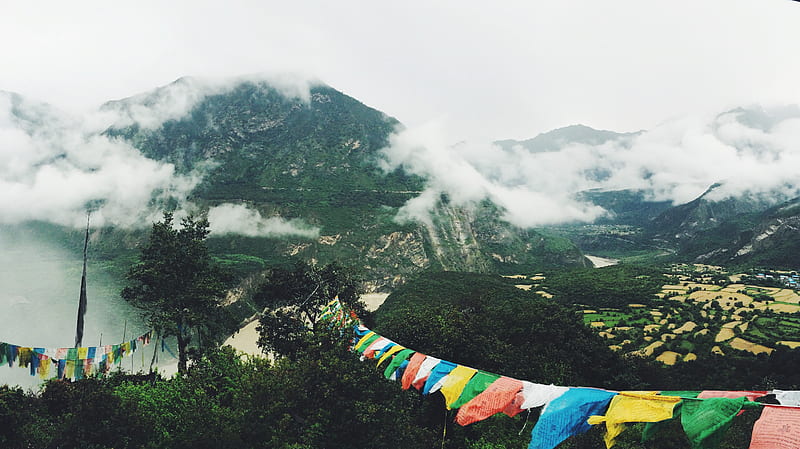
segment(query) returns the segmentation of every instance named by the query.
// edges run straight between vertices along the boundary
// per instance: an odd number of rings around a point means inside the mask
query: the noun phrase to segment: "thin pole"
[[[127,329],[127,319],[125,319],[124,324],[123,335],[122,342],[124,345],[125,339],[126,341]],[[120,364],[120,368],[122,368],[124,366],[121,361]]]
[[[149,371],[152,375],[153,370],[153,366],[155,362],[157,354],[157,350],[158,344],[159,335],[157,333],[156,337],[156,341],[154,345],[153,346],[153,356],[150,363]]]
[[[444,449],[446,437],[447,424],[448,418],[448,413],[447,409],[445,409],[444,416],[445,416],[443,430],[442,437],[441,448]]]
[[[83,253],[83,267],[80,287],[79,302],[77,317],[76,333],[75,342],[75,347],[79,347],[82,345],[82,341],[84,329],[84,319],[87,308],[86,278],[87,266],[87,257],[89,234],[90,216],[91,212],[87,212],[87,222],[85,234],[85,239]]]

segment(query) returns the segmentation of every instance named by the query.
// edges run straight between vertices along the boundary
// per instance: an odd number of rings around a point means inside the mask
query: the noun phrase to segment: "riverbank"
[[[257,329],[260,320],[254,319],[241,328],[224,342],[225,345],[229,345],[241,353],[252,355],[263,356],[263,354],[257,343],[259,335]],[[361,300],[366,304],[367,311],[376,311],[389,295],[388,293],[369,293],[361,296]]]
[[[614,265],[618,264],[621,260],[608,258],[598,257],[600,256],[585,255],[586,258],[590,260],[595,268],[600,268]]]

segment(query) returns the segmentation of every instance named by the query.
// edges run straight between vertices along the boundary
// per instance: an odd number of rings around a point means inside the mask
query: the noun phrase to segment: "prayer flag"
[[[367,347],[363,352],[363,358],[374,358],[376,351],[381,350],[392,342],[386,338],[380,337],[370,344]]]
[[[734,418],[741,410],[747,400],[745,397],[733,398],[711,398],[700,400],[686,400],[682,403],[681,414],[681,422],[685,432],[694,449],[712,448],[717,446],[724,432],[730,427]]]
[[[532,439],[528,449],[552,449],[571,436],[586,433],[592,426],[586,422],[589,417],[604,412],[609,402],[617,394],[608,391],[588,388],[571,388],[563,394],[550,402],[544,407],[538,420],[532,431]]]
[[[413,354],[410,360],[409,359],[409,364],[405,370],[401,379],[401,385],[404,390],[408,390],[413,381],[423,362],[427,357],[423,354],[418,352]]]
[[[793,391],[773,390],[774,395],[781,405],[800,406],[800,391]]]
[[[733,399],[737,398],[744,397],[752,401],[767,394],[767,391],[733,391],[711,390],[701,391],[697,397],[698,399],[719,398],[729,398]]]
[[[391,342],[390,343],[386,345],[382,348],[374,353],[374,358],[380,358],[385,352],[389,350],[393,347],[397,346],[397,343]]]
[[[540,384],[526,381],[522,381],[523,386],[522,389],[509,404],[503,412],[509,416],[515,416],[524,410],[537,407],[544,406],[551,401],[559,397],[569,390],[568,387]]]
[[[459,408],[470,401],[483,392],[501,376],[483,371],[478,371],[469,381],[466,385],[455,403],[451,404],[451,409]]]
[[[392,376],[399,367],[405,361],[415,353],[415,351],[408,349],[403,349],[394,355],[384,372],[384,375],[387,379],[392,377]]]
[[[608,410],[604,416],[594,415],[587,420],[589,424],[594,425],[606,423],[606,431],[604,439],[607,448],[614,446],[616,437],[624,431],[626,422],[658,422],[672,418],[674,407],[681,399],[673,396],[658,396],[656,392],[621,392],[611,400]]]
[[[423,390],[429,376],[431,372],[441,360],[434,357],[428,356],[423,362],[418,370],[414,380],[411,384],[418,390]]]
[[[394,354],[406,349],[406,348],[400,345],[394,345],[389,349],[382,354],[377,363],[377,366],[379,366],[390,357]]]
[[[672,417],[668,420],[657,422],[652,422],[646,423],[642,433],[642,443],[650,440],[659,432],[663,429],[668,422],[680,419],[681,409],[683,401],[676,404],[674,408]],[[663,391],[659,394],[667,396],[676,396],[682,399],[687,398],[696,398],[700,391]]]
[[[476,369],[460,365],[458,365],[449,373],[443,379],[441,391],[445,398],[445,403],[447,410],[452,409],[452,405],[456,402],[467,384],[477,371]]]
[[[402,377],[402,375],[409,363],[408,360],[403,360],[398,368],[395,369],[389,377],[390,380],[398,380],[398,378]]]
[[[783,407],[774,407],[767,405],[764,408],[760,417],[755,423],[753,429],[752,437],[749,449],[793,449],[800,448],[800,409]]]
[[[441,360],[431,371],[425,383],[422,393],[425,395],[438,391],[441,386],[439,382],[441,380],[454,369],[457,365],[448,361]]]
[[[64,359],[60,359],[62,360],[58,360],[57,371],[57,377],[60,379],[64,379],[66,372],[66,360]]]
[[[523,385],[522,381],[507,377],[501,377],[494,382],[484,391],[468,402],[461,407],[456,417],[456,421],[463,426],[485,419],[492,415],[503,411],[514,399],[518,392],[522,389]]]
[[[370,331],[362,337],[359,340],[354,346],[354,349],[360,353],[363,346],[364,348],[370,338],[377,335],[374,332]],[[379,336],[375,338],[379,338]]]

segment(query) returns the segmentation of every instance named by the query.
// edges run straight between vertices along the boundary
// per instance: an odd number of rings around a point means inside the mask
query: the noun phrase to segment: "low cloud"
[[[399,131],[392,136],[389,147],[383,150],[383,166],[387,171],[400,167],[427,180],[426,192],[407,203],[398,213],[398,220],[427,221],[443,193],[455,204],[465,206],[489,199],[502,208],[505,220],[522,228],[569,222],[591,222],[607,212],[593,204],[576,200],[574,194],[590,189],[611,190],[636,189],[645,191],[649,199],[680,204],[695,199],[715,183],[721,184],[707,197],[716,200],[742,195],[756,196],[776,202],[800,196],[800,186],[796,175],[800,160],[800,109],[795,106],[769,109],[753,108],[736,110],[710,117],[691,117],[668,121],[651,130],[633,135],[622,135],[598,145],[588,145],[564,140],[555,151],[533,152],[520,145],[503,148],[490,144],[460,143],[454,146],[442,138],[447,135],[441,122]]]
[[[113,225],[127,228],[147,225],[142,220],[155,214],[156,210],[168,200],[183,201],[200,181],[201,173],[177,174],[173,165],[148,159],[127,143],[96,134],[85,133],[78,118],[68,116],[45,105],[30,102],[17,95],[0,93],[0,223],[11,223],[38,220],[69,226],[79,227],[85,224],[87,208],[93,208],[92,222],[94,226]]]
[[[430,222],[430,213],[437,205],[442,194],[447,194],[450,203],[461,206],[472,206],[488,198],[504,210],[504,219],[514,224],[526,227],[572,221],[591,221],[606,213],[603,209],[591,204],[574,200],[571,196],[570,189],[556,178],[529,178],[525,172],[525,161],[516,156],[517,149],[507,153],[495,146],[463,143],[453,146],[445,142],[441,123],[432,123],[421,127],[400,131],[392,136],[389,147],[384,150],[384,168],[390,170],[401,167],[406,171],[427,178],[426,190],[419,196],[411,200],[399,211],[398,219],[402,221],[412,220]]]
[[[121,128],[136,125],[143,129],[157,129],[167,121],[180,119],[190,113],[193,108],[207,96],[223,94],[246,82],[272,87],[287,98],[296,98],[306,103],[310,102],[310,89],[321,82],[309,77],[293,74],[268,74],[264,73],[237,77],[215,78],[184,77],[152,91],[136,95],[122,100],[106,103],[95,116],[97,125],[103,129],[110,127]]]
[[[280,217],[262,217],[259,211],[251,209],[241,204],[233,204],[227,203],[211,208],[208,212],[208,217],[213,235],[238,234],[251,237],[270,237],[297,236],[309,238],[317,238],[320,232],[319,228],[311,226],[301,220],[286,220]]]
[[[85,226],[87,210],[92,209],[91,226],[145,227],[161,218],[161,212],[168,204],[179,215],[198,209],[187,199],[212,164],[198,164],[191,173],[178,173],[173,164],[149,159],[126,140],[104,136],[103,132],[110,127],[137,124],[142,128],[155,129],[168,120],[179,119],[189,113],[196,104],[208,95],[223,93],[244,82],[264,83],[288,97],[310,102],[310,88],[317,82],[304,77],[268,75],[252,75],[243,77],[214,80],[185,78],[149,93],[145,93],[80,116],[72,116],[45,104],[32,101],[18,95],[0,91],[0,223],[19,223],[29,221],[44,221],[72,227]],[[251,235],[289,235],[316,236],[317,230],[296,221],[285,221],[278,218],[262,218],[259,213],[232,206],[212,209],[212,215],[218,219],[217,232]],[[226,215],[236,217],[237,223],[225,219]]]

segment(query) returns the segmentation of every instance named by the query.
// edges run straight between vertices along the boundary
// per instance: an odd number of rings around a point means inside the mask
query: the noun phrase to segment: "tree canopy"
[[[194,329],[201,339],[197,343],[198,350],[211,340],[221,322],[218,315],[221,310],[219,303],[225,292],[224,276],[221,270],[213,264],[204,240],[210,232],[207,219],[183,218],[180,229],[173,226],[173,213],[165,212],[162,221],[154,223],[147,243],[142,247],[138,262],[131,267],[127,275],[127,285],[122,291],[122,297],[141,309],[150,325],[163,336],[173,336],[177,338],[179,354],[179,371],[185,372],[188,358],[187,349],[191,340],[190,331]]]
[[[595,307],[619,307],[634,303],[650,304],[667,280],[661,271],[643,266],[621,264],[600,269],[590,268],[584,268],[552,271],[547,273],[544,284],[550,293],[554,294],[557,301],[563,304],[579,304]]]
[[[424,274],[393,292],[376,314],[376,331],[410,348],[441,358],[480,369],[528,380],[565,385],[584,384],[633,388],[638,381],[623,365],[622,359],[608,348],[603,340],[582,324],[581,318],[571,309],[515,287],[504,279],[496,276],[465,273],[443,272]]]
[[[323,307],[333,299],[338,297],[341,303],[361,316],[367,315],[360,297],[362,290],[360,281],[352,270],[333,263],[318,267],[299,260],[288,267],[273,267],[252,298],[257,305],[264,308],[258,329],[260,336],[258,343],[261,348],[282,355],[291,355],[308,343],[318,329],[318,317]],[[320,332],[317,338],[324,334]]]

